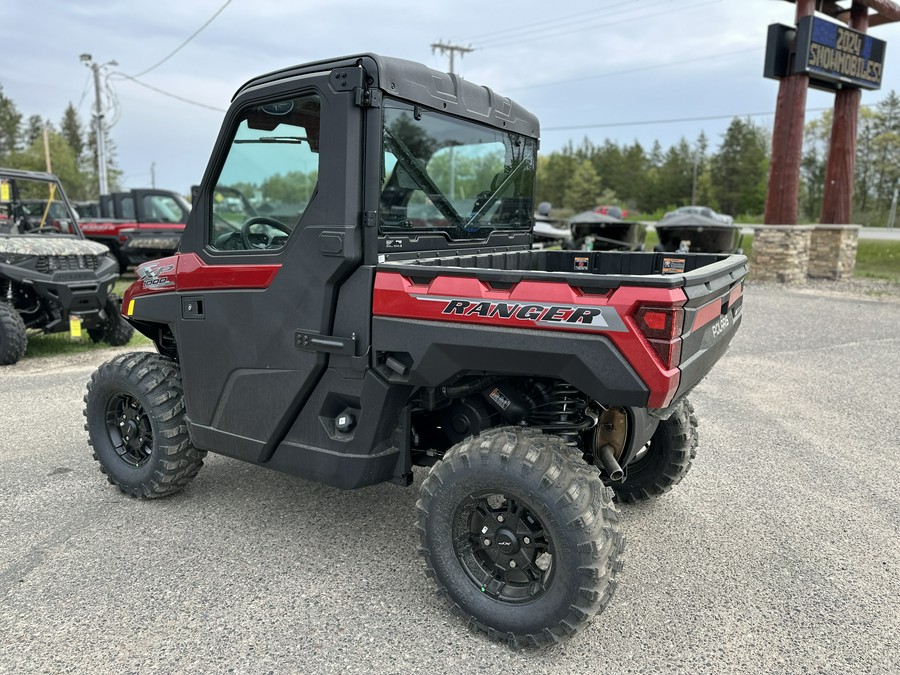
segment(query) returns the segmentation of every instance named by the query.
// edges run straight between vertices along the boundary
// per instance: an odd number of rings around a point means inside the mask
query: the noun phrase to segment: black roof
[[[50,173],[15,169],[5,168],[0,167],[0,177],[18,178],[38,180],[48,181],[56,183],[60,183],[58,179],[55,175]]]
[[[369,53],[335,58],[298,65],[264,74],[252,79],[239,88],[232,100],[245,91],[258,86],[306,74],[318,72],[324,73],[336,68],[362,68],[371,81],[370,87],[380,89],[384,94],[451,114],[535,138],[539,138],[539,123],[537,117],[507,97],[502,96],[487,87],[477,85],[454,74],[437,71],[417,62]]]

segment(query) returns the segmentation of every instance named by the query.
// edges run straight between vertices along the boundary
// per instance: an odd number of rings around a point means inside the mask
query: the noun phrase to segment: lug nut
[[[488,538],[484,538],[483,542],[485,546],[490,546],[491,542],[492,541]]]
[[[512,568],[516,568],[517,566],[517,564],[515,560],[510,560],[509,562],[509,566]]]
[[[497,521],[501,523],[505,522],[504,521],[504,516],[502,515],[498,515],[497,517]]]
[[[526,536],[527,537],[523,537],[523,543],[527,545],[529,545],[531,542],[530,538]]]

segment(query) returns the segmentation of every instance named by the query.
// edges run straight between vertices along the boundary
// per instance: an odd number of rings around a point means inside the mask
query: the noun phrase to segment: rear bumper
[[[178,249],[181,238],[181,232],[175,233],[137,233],[130,236],[120,247],[120,254],[128,260],[129,264],[136,265],[152,260],[173,255]]]

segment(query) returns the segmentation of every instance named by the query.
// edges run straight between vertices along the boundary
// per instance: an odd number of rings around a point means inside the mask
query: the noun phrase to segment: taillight
[[[684,310],[680,307],[667,307],[641,306],[634,315],[635,324],[654,350],[665,368],[671,370],[679,365],[681,354],[681,336],[684,320]]]

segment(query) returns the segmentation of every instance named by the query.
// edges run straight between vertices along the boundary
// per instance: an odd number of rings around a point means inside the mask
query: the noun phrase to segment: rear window
[[[529,230],[532,222],[536,145],[533,139],[388,99],[384,106],[383,145],[383,177],[379,213],[379,225],[381,234],[393,234],[411,231],[442,231],[452,239],[484,238],[493,230]]]

